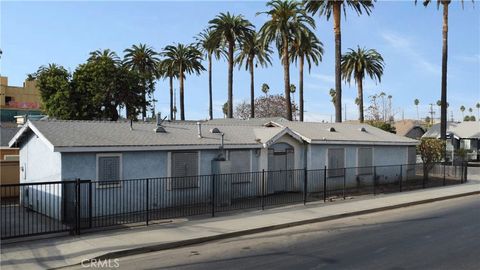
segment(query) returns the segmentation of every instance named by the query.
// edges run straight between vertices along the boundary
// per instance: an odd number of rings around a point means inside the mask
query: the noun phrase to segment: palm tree
[[[477,113],[477,118],[480,122],[480,102],[478,102],[476,103]]]
[[[367,49],[358,47],[357,50],[350,49],[347,53],[342,56],[341,67],[342,79],[349,83],[353,77],[358,88],[358,96],[359,100],[358,104],[359,108],[359,120],[362,124],[364,121],[363,96],[363,81],[366,74],[373,80],[377,80],[381,83],[381,76],[383,75],[384,61],[380,53],[373,49]]]
[[[215,43],[227,45],[228,49],[228,53],[227,57],[228,61],[228,111],[227,118],[233,118],[233,83],[234,53],[236,46],[243,43],[244,40],[251,36],[254,26],[241,15],[235,15],[228,13],[221,13],[214,18],[213,20],[209,21],[209,29],[212,30],[212,37]]]
[[[299,36],[295,36],[291,44],[291,56],[292,62],[298,60],[299,64],[299,101],[300,121],[304,121],[304,96],[303,81],[304,61],[307,60],[308,70],[310,74],[312,63],[318,65],[319,62],[322,61],[323,49],[323,45],[312,32],[301,32]]]
[[[464,117],[465,106],[463,106],[463,104],[460,108],[460,110],[462,114],[462,120]]]
[[[140,44],[138,45],[132,45],[132,47],[124,50],[124,65],[130,69],[139,73],[143,80],[143,98],[142,119],[146,119],[147,107],[146,95],[152,95],[154,91],[154,80],[157,76],[157,67],[160,60],[158,57],[158,53],[150,47],[145,44]]]
[[[99,50],[101,49],[89,53],[90,57],[86,60],[89,61],[93,61],[100,58],[107,58],[111,59],[117,64],[121,63],[120,62],[120,59],[117,54],[109,49]]]
[[[299,37],[302,32],[307,35],[313,35],[309,27],[315,28],[314,19],[308,16],[301,3],[294,0],[287,0],[283,1],[279,0],[272,0],[266,4],[269,9],[268,11],[257,13],[257,14],[266,14],[269,18],[259,30],[264,46],[274,41],[275,41],[277,49],[281,58],[284,70],[284,93],[286,101],[287,111],[287,119],[292,121],[292,105],[290,97],[290,73],[289,69],[290,55],[290,41],[296,37]]]
[[[222,45],[214,39],[212,34],[212,30],[208,29],[204,29],[196,38],[197,42],[196,45],[199,50],[205,55],[208,60],[208,69],[209,91],[209,120],[213,119],[213,104],[212,75],[212,61],[214,56],[218,60],[222,55],[225,56],[225,51]]]
[[[264,83],[263,82],[261,89],[262,92],[267,96],[268,96],[269,89],[270,89],[268,84]]]
[[[333,24],[335,39],[335,87],[337,95],[335,106],[336,114],[336,122],[342,122],[342,103],[341,97],[342,93],[341,84],[341,12],[343,7],[343,13],[346,14],[346,7],[350,7],[352,9],[360,16],[364,10],[367,15],[370,15],[371,10],[373,7],[373,0],[338,0],[334,1],[330,0],[304,0],[305,6],[308,12],[310,12],[314,15],[318,12],[319,16],[326,16],[328,21],[333,12]]]
[[[436,0],[437,4],[437,8],[439,8],[441,3],[443,7],[443,12],[442,47],[442,65],[441,88],[441,105],[440,127],[440,131],[441,139],[444,140],[446,139],[447,125],[447,105],[446,107],[447,99],[447,68],[448,46],[448,7],[452,0]],[[428,6],[433,0],[422,0],[424,7]],[[463,8],[463,0],[461,0],[462,6]],[[415,4],[416,4],[418,0],[415,0]]]
[[[176,71],[178,71],[178,74],[180,86],[180,116],[181,120],[185,120],[184,92],[184,84],[185,74],[190,74],[194,73],[198,75],[205,69],[201,63],[202,59],[202,54],[197,48],[192,45],[176,44],[178,45],[170,45],[165,47],[162,54],[165,58]]]
[[[173,64],[173,60],[171,59],[164,59],[159,63],[158,68],[158,74],[159,78],[161,77],[170,79],[169,80],[169,93],[170,99],[169,97],[170,109],[170,120],[174,120],[174,114],[175,110],[174,101],[174,96],[173,81],[174,79],[179,77],[178,72]]]
[[[241,45],[241,49],[236,58],[236,62],[239,63],[239,68],[241,68],[242,63],[245,62],[245,68],[249,70],[251,80],[250,83],[250,117],[253,118],[255,117],[254,106],[255,93],[254,88],[254,68],[259,65],[265,67],[272,64],[271,63],[270,55],[272,52],[268,46],[262,46],[261,42],[256,32],[252,32],[252,34],[247,37]]]
[[[419,99],[415,99],[414,102],[415,107],[416,105],[417,116],[417,120],[419,120],[419,112],[418,107],[420,103]]]

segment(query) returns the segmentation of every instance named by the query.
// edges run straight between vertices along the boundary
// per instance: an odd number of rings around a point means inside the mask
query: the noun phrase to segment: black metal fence
[[[0,185],[1,195],[1,238],[3,239],[49,233],[64,232],[79,234],[82,230],[134,223],[147,224],[172,219],[200,215],[210,215],[214,217],[216,213],[244,209],[262,209],[274,206],[332,200],[364,195],[397,192],[462,183],[466,181],[467,166],[436,164],[427,170],[425,175],[423,164],[400,165],[308,170],[304,169],[276,171],[267,171],[182,177],[170,177],[122,180],[111,182],[84,180]]]

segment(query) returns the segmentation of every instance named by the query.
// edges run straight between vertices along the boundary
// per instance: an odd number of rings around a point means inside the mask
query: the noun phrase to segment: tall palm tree
[[[181,120],[185,120],[184,92],[184,84],[185,74],[191,74],[193,73],[199,75],[205,69],[201,63],[202,59],[202,54],[195,46],[191,45],[178,44],[176,45],[170,45],[165,47],[162,53],[166,60],[168,60],[172,68],[178,72],[179,81],[180,87],[180,116]]]
[[[308,12],[311,12],[314,16],[317,12],[321,16],[326,16],[328,21],[333,12],[333,27],[335,39],[335,88],[337,95],[335,106],[336,113],[335,122],[342,122],[342,102],[341,98],[342,94],[341,83],[341,10],[346,16],[346,7],[353,9],[359,16],[364,12],[369,16],[375,0],[304,0],[305,6]]]
[[[419,99],[415,99],[414,102],[415,107],[416,105],[417,116],[417,120],[419,120],[419,112],[418,107],[420,103]]]
[[[479,122],[480,120],[480,102],[478,102],[476,103],[477,113],[477,118]]]
[[[463,106],[463,104],[460,108],[460,110],[462,114],[462,120],[464,117],[465,106]]]
[[[250,118],[255,118],[254,103],[255,96],[254,77],[254,68],[259,66],[264,67],[271,65],[271,60],[270,55],[272,52],[268,46],[263,46],[256,32],[252,32],[252,34],[247,37],[241,45],[241,49],[236,58],[236,62],[239,63],[239,68],[241,68],[242,64],[245,63],[245,68],[249,70],[251,82],[250,83]]]
[[[209,29],[212,30],[212,37],[215,43],[220,43],[226,45],[228,49],[227,51],[228,69],[228,111],[227,118],[233,118],[233,71],[235,59],[234,58],[234,54],[235,48],[251,35],[254,28],[252,24],[241,15],[235,15],[228,13],[221,13],[209,22]]]
[[[359,122],[364,123],[363,94],[363,81],[366,74],[373,80],[380,82],[383,74],[384,66],[383,56],[374,49],[368,49],[357,47],[357,50],[350,49],[347,53],[342,56],[341,69],[342,77],[346,82],[350,83],[352,78],[353,78],[358,88]]]
[[[158,68],[158,74],[159,78],[168,78],[169,80],[169,90],[170,116],[170,120],[174,120],[174,110],[175,112],[174,103],[174,96],[173,81],[174,79],[179,77],[178,72],[176,68],[177,67],[173,65],[173,60],[171,59],[164,59],[159,63]]]
[[[157,67],[160,60],[158,57],[158,53],[151,47],[141,43],[138,45],[132,45],[132,47],[124,50],[124,65],[131,70],[138,72],[141,76],[143,80],[143,98],[142,119],[146,119],[147,107],[148,103],[146,99],[147,94],[152,95],[154,91],[154,81],[156,77]]]
[[[439,8],[441,4],[443,8],[443,15],[442,38],[442,64],[441,87],[441,99],[442,107],[441,105],[440,128],[440,135],[442,140],[446,140],[447,124],[447,69],[448,47],[448,10],[451,0],[436,0],[437,8]],[[424,6],[427,7],[433,0],[422,0]],[[463,8],[463,0],[461,0],[462,6]],[[415,4],[416,4],[418,0],[415,0]]]
[[[196,38],[196,45],[199,50],[205,55],[208,60],[208,69],[209,91],[209,120],[213,119],[213,103],[212,74],[212,65],[213,57],[218,60],[222,55],[225,56],[226,54],[224,48],[218,41],[213,38],[213,31],[210,29],[204,29]]]
[[[299,36],[295,36],[291,44],[291,56],[292,62],[298,60],[299,66],[299,115],[300,121],[304,121],[304,90],[303,85],[304,61],[307,60],[308,70],[310,74],[312,63],[318,65],[319,62],[322,61],[323,49],[323,45],[312,32],[305,32],[301,31]]]
[[[265,14],[269,17],[259,31],[264,46],[274,41],[282,61],[282,63],[284,70],[284,93],[286,101],[287,111],[287,119],[292,121],[292,105],[290,97],[290,73],[289,69],[290,57],[290,41],[303,32],[309,35],[313,35],[311,28],[315,28],[314,19],[307,15],[307,14],[301,3],[294,0],[272,0],[266,4],[269,9],[268,11],[257,13],[257,14]]]

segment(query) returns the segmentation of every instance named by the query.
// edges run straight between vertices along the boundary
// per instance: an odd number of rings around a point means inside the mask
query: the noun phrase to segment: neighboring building
[[[18,157],[19,149],[17,148],[10,148],[8,145],[9,142],[20,129],[13,123],[1,123],[0,126],[0,184],[19,184],[19,155]],[[12,196],[18,196],[18,190],[9,190],[8,195],[6,189],[2,189],[1,197]]]
[[[402,136],[418,140],[425,134],[425,130],[420,121],[414,120],[402,120],[394,123],[395,131],[396,129],[396,134]]]
[[[373,180],[373,165],[377,166],[376,175],[384,180],[398,178],[399,174],[407,175],[409,168],[404,166],[404,172],[385,165],[415,164],[415,148],[417,141],[386,132],[365,124],[357,124],[292,122],[279,118],[246,120],[224,119],[196,123],[188,122],[164,122],[161,127],[151,123],[133,123],[132,127],[126,122],[80,121],[67,121],[51,120],[29,121],[8,144],[20,148],[21,182],[40,182],[70,180],[78,178],[99,181],[93,192],[105,192],[112,187],[112,181],[118,182],[110,192],[117,192],[130,187],[121,180],[169,177],[164,186],[158,188],[169,190],[180,189],[185,191],[192,190],[192,196],[209,192],[211,185],[201,185],[198,178],[187,176],[263,171],[281,171],[305,168],[309,170],[329,168],[327,178],[347,179],[349,186]],[[265,184],[267,193],[291,191],[301,188],[301,179],[292,180],[289,175],[268,175]],[[252,181],[243,178],[234,183],[229,182],[233,199],[241,196],[246,189],[259,190]],[[173,203],[177,200],[165,199],[155,205]],[[344,167],[364,167],[346,171]]]
[[[479,160],[480,150],[480,122],[471,121],[461,122],[462,123],[448,122],[447,125],[447,158],[455,156],[455,151],[462,148],[468,151],[467,160]],[[429,138],[440,138],[440,124],[434,124],[422,137]]]
[[[27,80],[23,83],[23,87],[13,86],[8,86],[8,78],[2,76],[0,79],[0,108],[1,122],[11,122],[15,121],[14,116],[21,115],[37,115],[41,113],[41,99],[39,89],[35,86],[36,82]]]

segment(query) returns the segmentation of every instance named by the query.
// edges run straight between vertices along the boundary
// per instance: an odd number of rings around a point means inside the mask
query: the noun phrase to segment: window
[[[120,184],[121,176],[121,154],[98,154],[97,157],[97,180],[99,181],[99,185],[116,185]]]
[[[357,173],[359,175],[369,175],[373,174],[373,149],[371,148],[358,148],[357,153],[357,162],[358,166]]]
[[[250,150],[236,150],[232,151],[229,151],[229,159],[231,162],[231,172],[237,174],[232,178],[232,183],[241,183],[250,182],[250,174],[247,172],[250,172],[251,158],[251,154]]]
[[[344,175],[345,159],[345,149],[343,148],[330,148],[332,149],[328,149],[328,177],[343,177]]]
[[[172,155],[172,170],[171,168],[172,175],[171,188],[175,189],[186,188],[193,188],[198,187],[198,152],[173,152]]]

